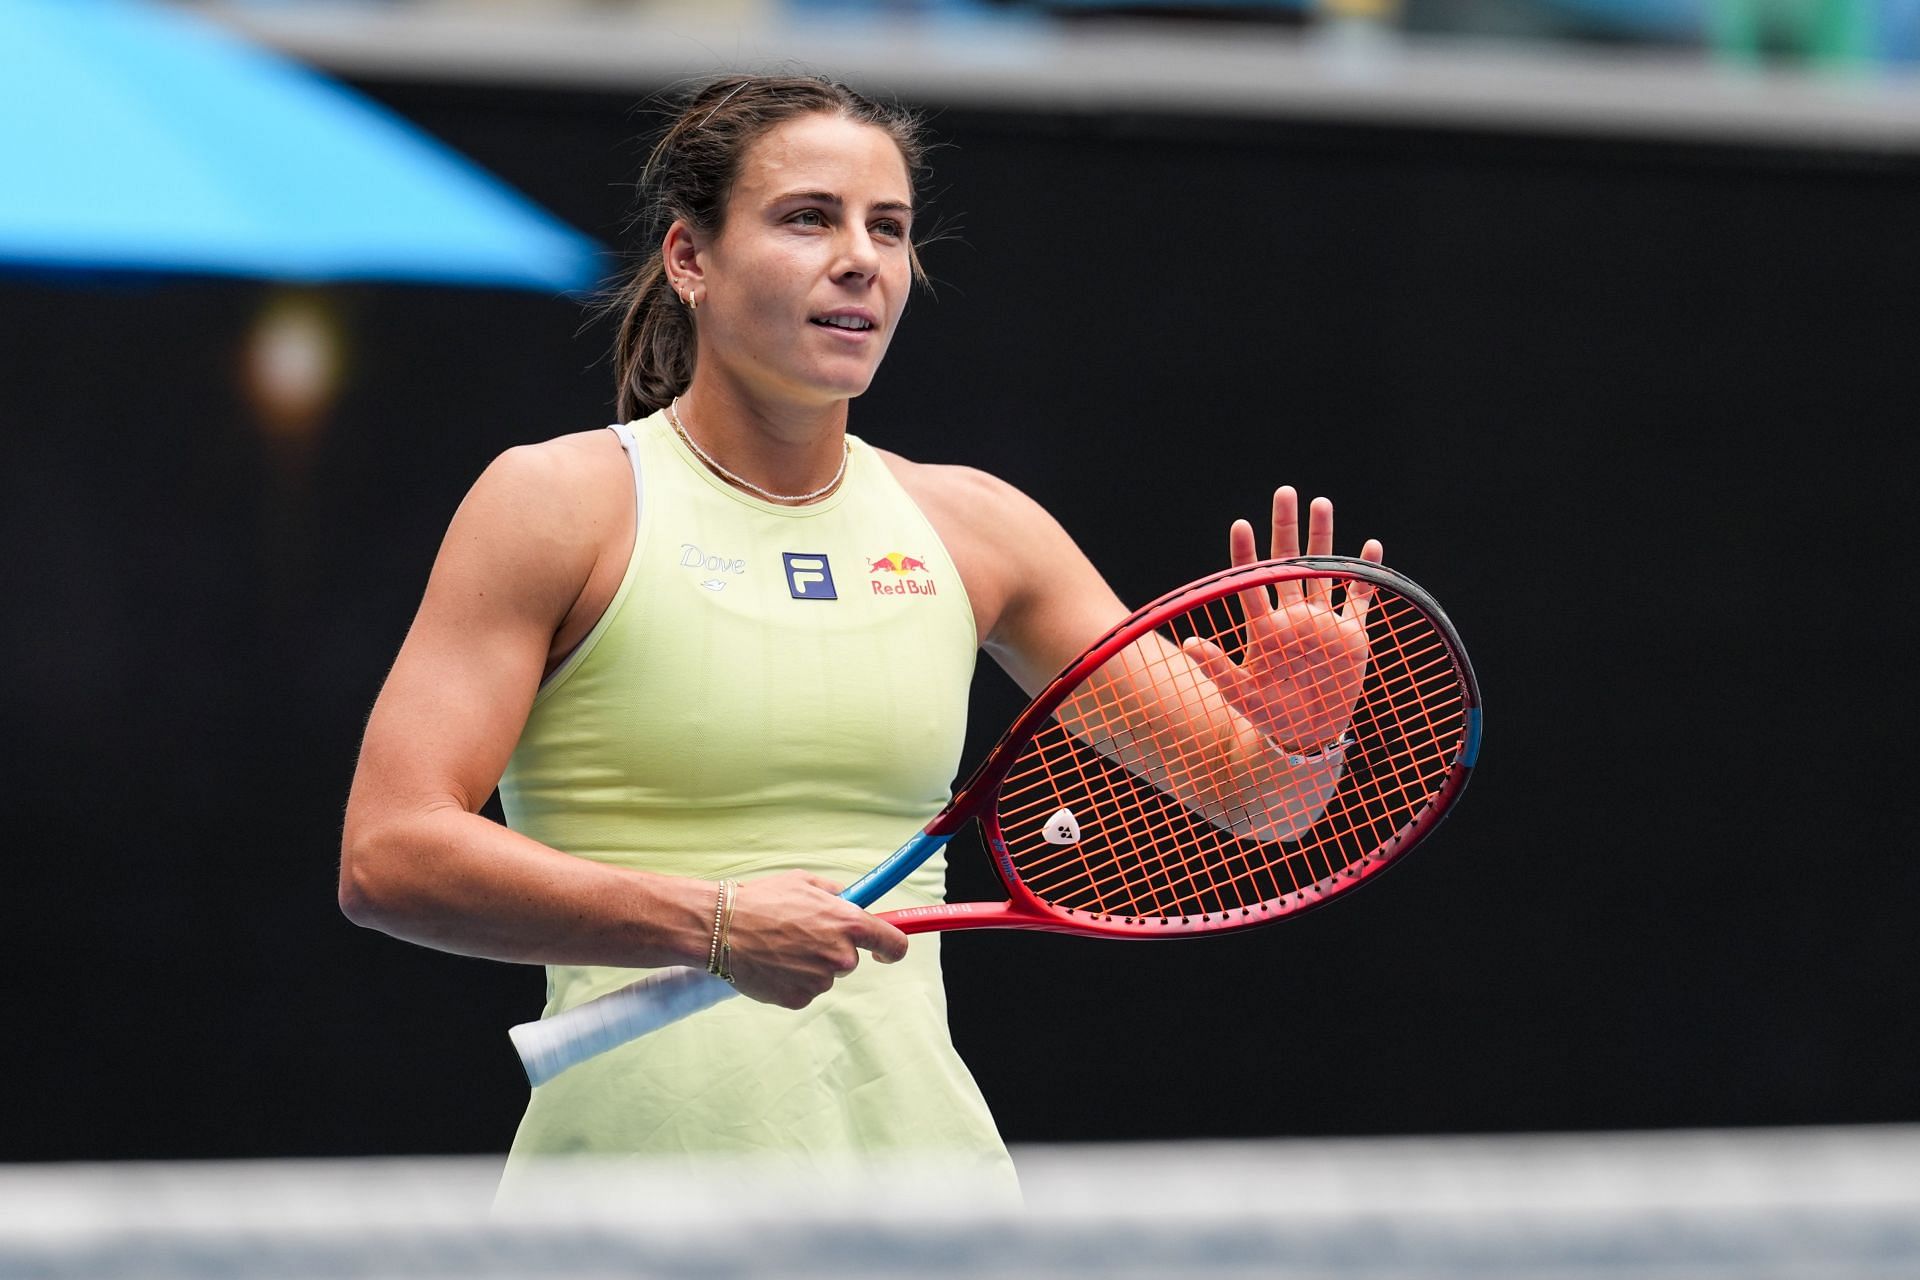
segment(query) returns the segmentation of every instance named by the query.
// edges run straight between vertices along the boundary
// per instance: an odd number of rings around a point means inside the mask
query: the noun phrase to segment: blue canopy
[[[0,0],[0,266],[233,274],[310,281],[377,279],[568,290],[590,285],[600,270],[598,247],[473,165],[364,98],[294,63],[257,49],[190,15],[135,0]]]

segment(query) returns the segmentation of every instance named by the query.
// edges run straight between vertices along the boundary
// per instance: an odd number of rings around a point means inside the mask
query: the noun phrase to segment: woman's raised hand
[[[1242,592],[1239,598],[1246,624],[1245,642],[1237,662],[1209,640],[1189,639],[1184,649],[1239,713],[1278,747],[1293,753],[1316,754],[1335,745],[1346,731],[1365,680],[1368,661],[1366,615],[1373,593],[1363,585],[1352,585],[1337,607],[1327,584],[1310,581],[1280,584],[1271,595],[1264,587]],[[1292,558],[1301,555],[1298,496],[1291,486],[1283,486],[1273,495],[1271,558]],[[1305,555],[1332,554],[1335,511],[1331,500],[1318,496],[1310,506]],[[1230,562],[1235,568],[1256,562],[1254,531],[1248,521],[1236,520],[1230,529]],[[1363,546],[1361,559],[1381,563],[1383,544],[1370,538]]]

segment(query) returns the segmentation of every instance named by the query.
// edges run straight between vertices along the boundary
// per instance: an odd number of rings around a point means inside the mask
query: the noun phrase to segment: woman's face
[[[828,404],[864,393],[876,372],[905,307],[912,280],[910,249],[911,189],[903,155],[885,131],[828,114],[812,114],[777,125],[749,148],[732,191],[723,230],[695,252],[701,272],[696,320],[699,373],[719,373],[753,396],[796,404]]]

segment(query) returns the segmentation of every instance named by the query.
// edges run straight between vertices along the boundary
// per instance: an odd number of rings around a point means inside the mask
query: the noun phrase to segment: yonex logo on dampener
[[[1082,830],[1075,814],[1068,808],[1062,807],[1050,816],[1043,827],[1042,834],[1047,843],[1057,845],[1070,845],[1079,843],[1082,838]]]

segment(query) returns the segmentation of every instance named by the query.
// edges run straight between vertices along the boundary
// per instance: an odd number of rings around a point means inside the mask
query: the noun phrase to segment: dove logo
[[[681,567],[698,569],[703,568],[710,573],[744,574],[747,570],[744,559],[708,554],[696,544],[682,542],[679,563]]]
[[[1048,844],[1065,846],[1079,843],[1082,837],[1081,827],[1074,813],[1068,808],[1062,807],[1047,819],[1042,831],[1043,837]]]

